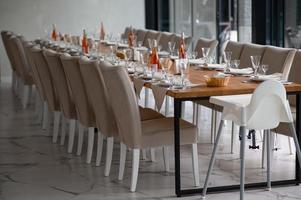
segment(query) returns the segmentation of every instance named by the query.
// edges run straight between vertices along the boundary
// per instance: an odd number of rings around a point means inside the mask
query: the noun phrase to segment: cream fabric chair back
[[[213,39],[199,38],[196,45],[195,50],[197,53],[197,57],[199,58],[203,57],[202,47],[203,48],[210,48],[209,53],[209,57],[213,56],[216,48],[218,44],[218,41]]]
[[[31,48],[33,48],[34,44],[30,42],[27,41],[22,43],[23,45],[24,51],[26,55],[28,62],[31,67],[32,71],[32,76],[38,91],[42,100],[45,101],[46,101],[46,97],[40,78],[38,72],[36,68],[32,57],[32,53]]]
[[[162,50],[167,51],[169,51],[169,47],[168,44],[169,42],[173,42],[174,36],[174,34],[167,32],[161,32],[160,40],[159,41],[159,45],[161,45],[162,49]]]
[[[137,42],[141,41],[142,43],[143,44],[147,31],[142,29],[137,29],[136,32],[137,39],[136,37]]]
[[[265,51],[263,55],[261,63],[269,65],[268,74],[277,73],[275,72],[283,73],[283,78],[287,80],[290,72],[296,50],[292,49],[282,48],[278,47],[268,46]]]
[[[147,31],[147,32],[145,36],[145,38],[143,42],[143,46],[148,47],[146,48],[150,48],[149,44],[148,39],[153,39],[157,40],[157,42],[159,41],[160,37],[160,32],[152,30],[151,30]]]
[[[52,111],[58,111],[60,107],[58,99],[56,93],[51,75],[44,56],[42,51],[39,47],[35,46],[31,49],[32,60],[33,62],[33,68],[35,68],[36,72],[38,72],[39,79],[41,82],[42,87],[45,94],[46,100],[48,104],[49,109]]]
[[[13,34],[12,32],[8,31],[1,31],[2,40],[6,51],[6,53],[8,57],[9,61],[11,65],[12,70],[15,71],[16,71],[16,70],[13,57],[12,58],[12,53],[10,48],[9,39]]]
[[[60,58],[60,54],[52,50],[43,50],[44,54],[47,64],[48,64],[53,83],[57,93],[60,104],[61,109],[65,117],[69,119],[76,119],[76,111],[74,103],[71,97],[71,92],[68,86],[67,80]]]
[[[292,63],[291,70],[288,77],[288,81],[290,81],[301,84],[301,63],[301,52],[299,49],[295,54],[294,58]],[[288,97],[289,101],[292,106],[296,106],[296,99],[295,95],[289,95]]]
[[[88,97],[94,111],[96,119],[96,124],[101,133],[109,137],[114,137],[118,136],[118,131],[117,126],[111,105],[109,99],[104,81],[101,73],[99,68],[99,64],[95,61],[90,60],[86,57],[82,57],[80,60],[80,68],[84,83],[87,90]],[[101,65],[106,65],[106,63],[101,63]]]
[[[71,56],[68,54],[63,54],[61,57],[62,64],[71,90],[73,100],[77,109],[78,119],[83,126],[88,127],[95,127],[95,116],[91,105],[89,101],[88,100],[87,91],[85,87],[79,66],[79,60],[80,58],[76,56]]]
[[[131,82],[125,68],[118,66],[107,67],[103,65],[101,69],[108,91],[109,96],[112,107],[117,123],[120,139],[124,144],[131,148],[141,148],[141,124],[138,105],[135,92]]]
[[[239,60],[241,56],[242,51],[244,47],[244,44],[242,43],[237,42],[233,41],[228,41],[225,47],[224,51],[231,51],[232,53],[232,59],[235,60],[233,59]]]
[[[266,48],[266,46],[254,44],[244,44],[244,47],[241,54],[240,59],[240,64],[241,68],[252,67],[252,65],[251,61],[250,56],[252,56],[256,55],[261,56],[261,60]]]

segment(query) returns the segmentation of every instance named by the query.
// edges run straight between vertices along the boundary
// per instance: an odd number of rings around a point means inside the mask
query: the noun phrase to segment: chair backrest
[[[143,42],[143,46],[148,47],[146,48],[150,48],[148,41],[148,39],[154,39],[158,41],[159,41],[160,37],[160,32],[152,30],[151,30],[147,31],[147,32],[145,36],[145,38]]]
[[[103,66],[99,69],[101,69],[108,91],[109,96],[113,111],[117,122],[118,130],[120,136],[120,140],[124,143],[131,148],[139,148],[141,144],[141,124],[139,110],[135,92],[125,68],[117,66],[107,67]]]
[[[107,89],[104,82],[102,75],[99,68],[99,65],[96,60],[90,60],[86,57],[82,57],[79,62],[82,75],[85,86],[87,90],[88,98],[91,104],[95,114],[96,120],[96,124],[99,130],[105,135],[109,137],[118,136],[118,131],[116,122],[111,105],[109,99]],[[101,65],[108,65],[108,63],[101,62]]]
[[[254,92],[251,99],[250,103],[247,108],[246,116],[247,122],[247,128],[250,129],[264,130],[276,128],[280,122],[291,122],[293,121],[290,110],[288,102],[286,98],[286,91],[282,83],[274,80],[268,80],[259,85]]]
[[[181,35],[176,34],[174,37],[175,47],[175,49],[178,49],[180,44],[181,39]],[[184,38],[186,50],[187,49],[190,47],[192,41],[192,37],[190,36]]]
[[[269,65],[269,69],[268,72],[269,74],[276,73],[276,72],[283,73],[283,78],[287,80],[288,78],[291,67],[296,50],[292,49],[282,48],[278,47],[268,46],[264,52],[261,63]]]
[[[32,72],[32,76],[38,91],[40,96],[43,101],[46,101],[46,98],[44,90],[38,73],[37,69],[36,69],[32,55],[32,53],[31,49],[34,45],[33,43],[26,41],[22,43],[23,45],[24,51],[28,60],[29,65],[31,66]]]
[[[169,51],[169,47],[168,44],[169,42],[173,42],[174,36],[175,35],[169,32],[161,32],[160,40],[159,41],[159,45],[161,45],[162,49],[162,50],[167,51]]]
[[[67,80],[61,61],[60,56],[61,54],[54,51],[52,50],[46,49],[43,51],[47,63],[49,68],[49,69],[55,89],[57,93],[61,109],[65,117],[69,119],[76,119],[76,111],[74,103],[71,97],[71,92],[68,86]]]
[[[136,32],[137,39],[136,37],[137,42],[141,41],[142,43],[143,44],[147,31],[142,29],[137,29]]]
[[[301,60],[301,52],[299,49],[295,54],[294,58],[292,63],[291,70],[288,77],[288,81],[290,81],[301,84],[301,75],[300,77],[301,71],[301,64],[300,66]],[[289,95],[288,97],[289,101],[292,106],[296,106],[296,99],[295,95]]]
[[[127,38],[131,30],[131,27],[126,27],[123,34],[122,33],[122,38],[124,39],[128,39]]]
[[[30,72],[27,61],[25,57],[25,56],[22,44],[20,40],[20,39],[15,36],[11,36],[9,40],[10,47],[14,61],[15,67],[19,74],[22,78],[24,82],[24,84],[32,84],[32,78],[30,74]]]
[[[241,68],[252,67],[252,65],[251,61],[250,56],[255,56],[253,55],[261,56],[261,60],[263,55],[263,54],[266,48],[266,46],[254,44],[248,44],[250,43],[246,44],[245,44],[240,57],[240,66],[243,67]]]
[[[224,51],[231,51],[232,53],[232,59],[235,60],[239,60],[241,56],[242,51],[244,47],[244,44],[239,42],[231,41],[229,40],[227,43],[225,48]]]
[[[12,70],[14,71],[16,70],[14,62],[11,51],[9,43],[9,39],[13,34],[12,32],[8,31],[1,31],[2,40],[6,51],[6,53],[8,57],[9,61],[11,65]]]
[[[87,93],[83,80],[80,70],[79,63],[79,59],[81,59],[77,56],[69,56],[71,55],[65,53],[61,57],[61,59],[66,76],[70,87],[73,99],[74,102],[77,110],[78,118],[81,124],[87,127],[95,127],[95,116],[92,107],[89,102],[88,99]]]
[[[31,48],[31,57],[33,62],[33,66],[38,73],[39,79],[43,88],[43,90],[45,94],[46,100],[51,111],[58,111],[60,106],[59,107],[59,102],[57,96],[54,86],[52,78],[47,63],[43,54],[43,52],[39,47],[35,46]]]
[[[208,56],[210,57],[214,55],[214,52],[218,44],[218,41],[214,39],[199,38],[195,47],[195,51],[197,52],[197,58],[199,58],[203,57],[202,47],[203,48],[210,48]]]

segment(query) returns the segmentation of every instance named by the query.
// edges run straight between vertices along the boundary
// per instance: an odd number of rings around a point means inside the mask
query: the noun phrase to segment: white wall
[[[10,30],[16,33],[22,34],[28,39],[33,39],[45,36],[45,29],[51,30],[51,27],[53,23],[57,25],[58,30],[64,33],[81,34],[83,28],[90,30],[96,29],[102,20],[107,32],[119,33],[123,31],[125,26],[132,25],[133,27],[144,28],[145,24],[144,7],[144,0],[0,0],[0,30]],[[11,77],[11,72],[6,54],[1,39],[0,46],[0,60],[1,76],[5,79]]]

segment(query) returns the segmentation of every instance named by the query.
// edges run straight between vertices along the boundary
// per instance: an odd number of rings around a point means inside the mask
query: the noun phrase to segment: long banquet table
[[[191,88],[187,88],[183,90],[168,90],[167,95],[174,98],[174,129],[175,175],[175,192],[178,198],[184,195],[198,194],[202,192],[202,188],[184,189],[181,188],[181,166],[180,139],[180,126],[179,122],[181,117],[181,108],[182,102],[208,99],[212,96],[247,94],[253,93],[258,84],[259,83],[248,81],[248,77],[240,76],[233,76],[231,77],[228,85],[224,87],[207,87],[205,81],[204,75],[211,75],[217,71],[213,71],[197,69],[194,67],[190,67],[188,75],[188,80],[192,83],[200,84],[200,86]],[[292,83],[285,86],[288,95],[296,95],[296,131],[298,136],[299,144],[301,144],[301,135],[300,131],[301,119],[301,84]],[[295,179],[288,180],[272,181],[272,186],[292,185],[301,183],[301,170],[296,156],[296,162]],[[207,193],[213,193],[227,191],[239,190],[240,185],[229,185],[225,186],[221,186],[208,188]],[[246,190],[247,189],[261,188],[266,187],[266,182],[260,182],[258,183],[250,183],[245,185]],[[151,83],[148,83],[144,86],[149,87]]]

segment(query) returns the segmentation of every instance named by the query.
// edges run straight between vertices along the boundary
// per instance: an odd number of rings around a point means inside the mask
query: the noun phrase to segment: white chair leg
[[[106,158],[105,167],[104,174],[105,176],[109,176],[111,167],[112,159],[113,151],[114,139],[113,137],[109,137],[108,139],[107,137],[107,147]],[[126,150],[125,151],[126,153]]]
[[[212,108],[211,115],[211,141],[210,139],[211,143],[214,143],[214,130],[215,132],[214,128],[215,122],[214,123],[215,116],[214,118],[215,112]]]
[[[166,146],[164,146],[163,149],[163,157],[164,161],[165,171],[168,172],[170,171],[169,156],[169,148]]]
[[[133,149],[133,153],[132,168],[132,170],[131,185],[130,190],[131,192],[135,192],[136,190],[137,182],[138,178],[139,164],[140,153],[140,149]]]
[[[46,100],[43,104],[43,116],[42,129],[45,130],[47,129],[48,119],[49,121],[48,116],[48,106]]]
[[[123,180],[123,176],[125,167],[126,156],[126,152],[127,148],[125,144],[121,143],[120,144],[120,156],[119,171],[118,180],[121,180],[119,181]]]
[[[195,187],[199,187],[200,185],[199,171],[198,154],[197,143],[193,143],[195,144],[192,144],[192,162],[194,177],[194,183]]]
[[[241,142],[240,149],[240,199],[242,200],[244,199],[245,181],[245,147],[246,131],[246,127],[240,127]]]
[[[69,122],[69,131],[68,146],[68,153],[72,153],[74,141],[75,130],[76,120],[72,119],[70,119]]]
[[[266,148],[266,135],[267,135],[265,131],[263,132],[263,136],[262,151],[262,169],[266,168],[265,167],[265,162]]]
[[[144,149],[140,150],[142,151],[142,160],[146,160],[147,158],[146,154],[146,150]]]
[[[156,149],[155,148],[151,148],[150,151],[151,160],[152,162],[156,162],[155,155],[155,151]]]
[[[169,104],[170,100],[169,96],[166,95],[165,98],[165,116],[168,116],[169,112]]]
[[[57,143],[58,133],[59,135],[59,130],[60,118],[61,112],[59,111],[55,111],[54,114],[54,118],[53,133],[53,137],[52,141],[53,143]]]
[[[78,140],[77,147],[77,151],[76,155],[79,156],[80,156],[82,152],[82,148],[83,144],[84,136],[85,127],[79,122],[78,123]]]
[[[286,138],[288,139],[289,151],[290,155],[294,154],[293,153],[292,151],[291,140],[289,136]]]
[[[29,103],[29,99],[31,91],[31,86],[27,85],[24,85],[23,88],[23,92],[22,101],[23,109],[26,109]]]
[[[234,136],[235,126],[233,121],[232,120],[231,133],[231,154],[233,154],[234,144]]]
[[[271,134],[270,130],[266,130],[266,137],[267,141],[266,145],[267,151],[267,190],[269,190],[270,192],[271,188],[271,167],[270,163],[271,164],[270,160],[271,148],[270,134]]]
[[[88,140],[87,155],[86,163],[89,164],[91,163],[92,155],[93,151],[94,139],[94,132],[95,128],[93,127],[89,127],[88,130]]]
[[[149,101],[149,91],[146,87],[144,90],[145,94],[145,98],[144,101],[145,99],[144,106],[147,107],[148,107]]]
[[[97,151],[96,162],[96,166],[100,166],[102,155],[103,145],[103,141],[104,137],[102,133],[98,130],[97,146]]]
[[[65,141],[66,133],[66,119],[64,115],[62,115],[61,130],[61,132],[60,145],[64,145]]]

